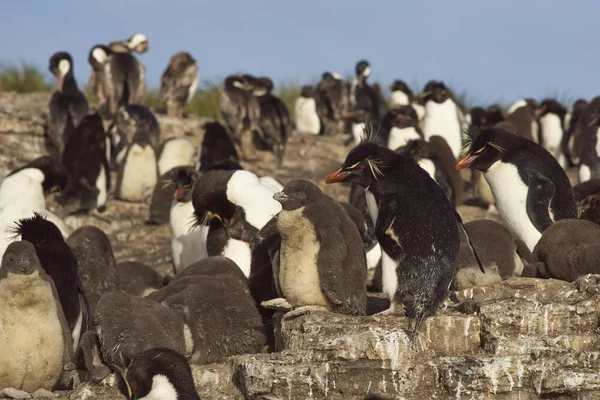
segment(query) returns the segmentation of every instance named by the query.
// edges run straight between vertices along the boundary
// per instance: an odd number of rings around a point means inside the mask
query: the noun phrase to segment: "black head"
[[[339,182],[344,182],[355,183],[365,187],[369,186],[384,175],[386,171],[393,163],[396,153],[371,141],[372,137],[367,136],[367,138],[352,150],[351,150],[343,164],[336,170],[327,176],[326,183],[329,184]]]
[[[62,52],[57,52],[52,55],[49,62],[49,71],[59,79],[65,78],[64,77],[69,74],[72,74],[73,68],[73,61],[71,55],[67,52],[60,51]]]
[[[306,86],[302,86],[301,91],[301,97],[308,98],[314,98],[314,90],[312,86],[308,86],[308,85]]]
[[[252,92],[255,96],[260,96],[268,94],[270,94],[273,89],[274,85],[271,79],[267,77],[260,77],[255,80],[253,85]]]
[[[357,77],[364,77],[364,78],[368,77],[371,73],[371,67],[368,61],[364,60],[360,60],[356,65],[355,68],[355,72]]]
[[[17,274],[28,275],[41,268],[41,264],[36,252],[35,247],[29,241],[18,241],[9,244],[2,258],[2,261],[0,269],[3,274],[9,272]]]
[[[406,145],[400,148],[400,152],[409,156],[417,161],[424,158],[430,158],[434,156],[435,150],[429,142],[422,139],[408,141]]]
[[[486,125],[487,113],[485,109],[481,107],[474,107],[469,110],[471,121],[471,125],[473,126],[482,127]]]
[[[491,127],[500,122],[504,121],[504,119],[505,119],[503,110],[501,106],[496,104],[493,104],[488,107],[486,111],[487,111],[486,122],[487,123],[487,127]]]
[[[32,161],[18,170],[13,171],[10,175],[16,174],[18,172],[30,168],[35,168],[40,170],[44,176],[44,180],[42,182],[42,186],[45,197],[52,193],[59,192],[66,187],[68,180],[68,175],[63,165],[49,156],[42,156]]]
[[[192,200],[193,187],[200,174],[199,172],[192,167],[186,166],[179,166],[181,167],[176,167],[167,172],[164,184],[171,184],[175,185],[174,199],[180,202],[188,202]]]
[[[587,100],[583,99],[579,99],[574,102],[572,107],[574,112],[575,112],[575,110],[583,111],[588,105],[589,104]]]
[[[196,225],[210,225],[212,220],[217,219],[223,226],[227,226],[237,207],[227,199],[227,185],[229,180],[235,171],[219,170],[211,170],[203,173],[198,177],[192,193],[192,201],[196,221]]]
[[[449,92],[445,84],[441,81],[431,81],[427,83],[427,84],[422,95],[425,101],[429,101],[429,100],[433,101],[437,103],[442,103],[446,101],[449,97]]]
[[[20,235],[22,240],[25,240],[36,246],[55,240],[64,242],[64,239],[60,231],[56,225],[48,220],[42,215],[35,212],[33,217],[21,219],[15,222],[15,226],[11,229],[16,236]]]
[[[388,125],[401,129],[418,126],[419,122],[418,116],[415,109],[411,106],[407,105],[407,106],[394,107],[390,108],[384,119]]]
[[[484,172],[488,170],[495,162],[499,160],[508,152],[520,146],[527,140],[502,128],[487,128],[480,131],[473,129],[468,132],[469,138],[462,151],[461,156],[456,165],[457,170],[468,168],[474,168]]]
[[[540,105],[540,116],[543,116],[549,113],[559,116],[561,120],[564,118],[567,112],[566,107],[565,107],[554,99],[544,99]]]
[[[224,159],[226,160],[221,160],[211,164],[210,166],[204,169],[204,170],[208,171],[215,170],[223,170],[230,171],[241,170],[245,169],[236,161],[231,159]]]
[[[107,61],[109,56],[113,53],[110,48],[104,45],[99,44],[92,47],[89,53],[88,57],[88,61],[93,68],[97,69],[102,67]]]
[[[81,133],[85,135],[92,134],[97,137],[96,139],[102,146],[104,149],[106,134],[104,130],[104,126],[103,121],[101,117],[97,112],[93,114],[88,114],[82,119],[78,128]]]
[[[146,398],[157,398],[159,392],[164,396],[165,388],[176,391],[176,398],[199,399],[195,389],[191,370],[185,357],[176,351],[165,348],[154,348],[139,353],[127,362],[123,359],[124,366],[115,367],[119,373],[119,385],[122,392],[131,400]],[[152,390],[157,391],[151,395]]]
[[[412,98],[413,94],[412,90],[411,90],[405,82],[401,80],[395,80],[389,87],[389,88],[392,92],[395,91],[400,91],[408,95],[409,98]]]
[[[252,92],[257,86],[257,78],[252,75],[248,74],[244,74],[241,76],[241,80],[243,84],[244,89],[247,91]]]
[[[242,75],[236,74],[235,75],[231,75],[226,77],[224,81],[224,86],[225,88],[230,90],[234,88],[240,89],[244,90],[244,81]]]
[[[293,179],[285,184],[283,191],[274,194],[272,198],[281,203],[283,210],[290,211],[303,207],[318,200],[322,195],[320,188],[312,182],[302,179]]]

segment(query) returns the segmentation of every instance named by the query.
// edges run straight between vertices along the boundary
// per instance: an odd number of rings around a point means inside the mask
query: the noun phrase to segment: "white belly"
[[[496,206],[506,228],[511,232],[514,237],[523,241],[528,247],[532,251],[542,235],[534,226],[528,216],[526,207],[528,188],[523,182],[519,176],[518,171],[515,165],[498,161],[483,175],[490,186],[496,202]]]
[[[409,99],[406,93],[405,93],[400,90],[397,90],[392,92],[391,97],[391,105],[394,106],[400,106],[409,105]]]
[[[222,255],[229,258],[237,264],[240,269],[244,274],[247,278],[250,274],[251,264],[251,250],[249,244],[245,242],[230,238],[227,243]]]
[[[458,159],[462,148],[461,127],[458,117],[456,105],[449,99],[443,103],[439,104],[432,101],[428,101],[425,106],[425,113],[423,129],[424,135],[426,140],[436,135],[444,138],[447,142],[453,153],[454,157]]]
[[[315,99],[299,97],[296,101],[295,106],[295,116],[296,128],[298,132],[318,135],[320,131],[320,121],[316,109],[316,104]]]
[[[171,204],[170,220],[172,235],[172,249],[173,261],[176,272],[183,270],[184,268],[201,259],[208,257],[206,245],[209,227],[205,226],[195,227],[192,231],[193,211],[193,207],[192,202],[183,203],[175,201]]]
[[[98,190],[97,200],[96,207],[101,207],[105,205],[107,201],[107,191],[106,189],[107,177],[104,165],[100,165],[100,172],[98,177],[96,180],[96,185],[95,185]]]
[[[436,169],[435,165],[432,160],[425,158],[418,160],[418,162],[419,166],[428,173],[431,178],[435,181],[435,175]]]
[[[377,220],[378,214],[378,206],[375,198],[373,194],[366,187],[365,194],[367,206],[368,211],[374,225],[375,225]]]
[[[583,183],[588,181],[591,180],[591,170],[588,165],[582,164],[579,166],[578,173],[578,179],[579,183]]]
[[[395,127],[391,127],[390,134],[388,140],[388,148],[394,150],[406,145],[409,141],[413,140],[417,140],[421,138],[416,129],[412,127],[402,129]]]
[[[133,144],[126,157],[124,168],[120,185],[120,199],[128,201],[143,201],[151,195],[157,181],[157,163],[154,150],[149,145],[143,148],[137,144]]]
[[[549,152],[558,160],[559,160],[562,154],[561,143],[563,135],[563,131],[560,119],[556,114],[551,114],[549,113],[540,118],[540,122],[543,138],[543,147]]]
[[[381,261],[382,253],[381,246],[377,242],[374,247],[366,253],[367,269],[370,270],[375,269],[379,263],[380,259]]]
[[[398,286],[398,277],[396,271],[398,263],[394,260],[382,249],[382,279],[383,293],[387,295],[390,300],[393,300]]]
[[[195,150],[192,144],[187,140],[183,138],[176,138],[178,139],[173,139],[166,142],[162,151],[158,162],[159,174],[161,176],[168,171],[175,167],[182,166],[193,165],[194,162]]]
[[[366,125],[365,123],[352,123],[351,125],[352,133],[355,145],[359,145],[362,140],[364,132]]]

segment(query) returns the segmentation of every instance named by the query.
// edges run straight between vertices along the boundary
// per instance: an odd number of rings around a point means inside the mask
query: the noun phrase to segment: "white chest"
[[[312,134],[314,135],[318,135],[320,130],[320,121],[316,109],[316,103],[314,98],[306,98],[300,97],[296,100],[295,107],[295,111],[296,127],[299,132]]]
[[[355,145],[359,145],[362,140],[366,125],[365,123],[352,123],[351,126],[352,133]]]
[[[376,225],[378,214],[378,206],[376,200],[374,196],[369,190],[370,189],[366,188],[365,193],[366,200],[367,206],[368,211],[374,225],[375,223]]]
[[[245,242],[235,239],[230,238],[227,243],[226,247],[223,251],[222,255],[229,258],[236,263],[245,276],[249,278],[251,267],[251,250],[249,244]]]
[[[505,226],[512,234],[516,238],[523,240],[532,252],[542,234],[535,228],[530,219],[527,212],[527,196],[529,188],[521,179],[516,166],[512,164],[498,161],[490,167],[484,176],[489,185],[496,200],[496,205]],[[548,210],[538,210],[541,212]]]
[[[388,143],[388,148],[394,150],[406,145],[409,141],[413,140],[417,140],[421,138],[415,127],[411,127],[402,129],[396,127],[392,127],[389,134]]]
[[[409,100],[408,95],[400,90],[396,90],[392,92],[391,97],[391,102],[392,106],[399,106],[408,105],[410,104]]]
[[[435,180],[435,175],[436,169],[435,165],[432,160],[425,158],[418,160],[418,162],[419,166],[428,173],[431,178]]]
[[[107,182],[107,178],[106,171],[104,165],[100,165],[100,172],[96,180],[96,184],[95,185],[98,190],[97,200],[96,207],[100,207],[105,205],[107,201],[107,188],[106,186]]]
[[[433,101],[428,101],[425,106],[425,115],[423,125],[423,129],[424,135],[427,140],[431,137],[437,135],[443,137],[447,142],[456,158],[458,158],[460,154],[462,146],[461,132],[461,128],[456,105],[450,98],[443,103],[439,104]]]
[[[560,118],[555,114],[548,113],[540,118],[540,123],[543,140],[543,145],[557,160],[562,152],[560,147],[563,135],[563,130]]]
[[[177,400],[178,396],[177,392],[175,388],[166,376],[159,374],[152,377],[152,386],[150,392],[145,396],[138,400]]]
[[[151,146],[142,147],[137,144],[133,144],[126,156],[125,163],[120,184],[120,199],[130,201],[143,201],[151,195],[157,180],[157,164],[155,152]]]
[[[174,167],[181,166],[192,165],[194,161],[195,150],[192,144],[187,140],[183,138],[176,138],[178,139],[173,139],[166,142],[160,156],[158,164],[159,170],[159,175],[161,176]]]

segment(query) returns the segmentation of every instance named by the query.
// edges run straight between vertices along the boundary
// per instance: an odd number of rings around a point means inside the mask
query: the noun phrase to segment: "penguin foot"
[[[4,398],[17,399],[30,399],[31,395],[28,393],[24,391],[16,389],[11,387],[12,388],[5,388],[0,391],[0,397]]]
[[[491,203],[488,207],[487,212],[494,215],[499,215],[499,212],[495,205],[496,204]]]
[[[284,298],[277,298],[273,299],[261,302],[261,306],[265,308],[278,310],[287,311],[291,310],[294,307]]]
[[[32,393],[32,397],[35,399],[36,398],[54,398],[58,397],[58,394],[55,394],[45,389],[39,389]]]
[[[285,319],[292,319],[301,316],[310,312],[311,311],[323,312],[324,311],[329,311],[326,307],[322,306],[308,305],[310,306],[302,306],[298,307],[291,311],[287,312],[284,316]]]
[[[378,316],[405,316],[405,312],[403,307],[398,306],[396,301],[391,301],[390,307],[388,309],[375,314],[373,315]]]

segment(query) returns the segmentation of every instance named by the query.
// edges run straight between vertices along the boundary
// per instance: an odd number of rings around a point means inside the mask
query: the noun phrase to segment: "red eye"
[[[139,387],[138,383],[135,381],[133,382],[132,383],[132,388],[135,390],[137,390]]]
[[[355,169],[360,173],[362,173],[364,171],[364,167],[363,166],[359,166]]]

